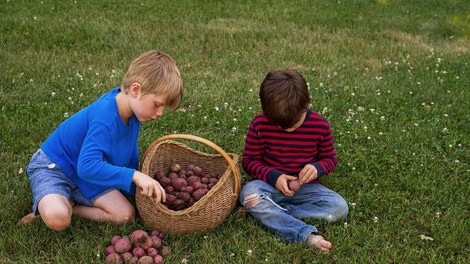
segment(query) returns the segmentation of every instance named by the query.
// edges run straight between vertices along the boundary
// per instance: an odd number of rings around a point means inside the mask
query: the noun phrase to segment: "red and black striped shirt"
[[[334,170],[338,162],[334,146],[334,141],[330,126],[327,120],[310,109],[308,109],[304,122],[294,131],[288,132],[277,126],[269,122],[263,113],[258,114],[250,124],[246,138],[242,161],[242,166],[246,173],[254,179],[262,180],[270,184],[275,187],[276,181],[280,175],[285,174],[297,176],[306,164],[311,164],[315,166],[318,172],[317,182],[321,175],[326,175]]]

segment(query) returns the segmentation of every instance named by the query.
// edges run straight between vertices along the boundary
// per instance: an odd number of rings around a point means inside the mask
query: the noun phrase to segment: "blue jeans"
[[[305,184],[292,196],[285,196],[275,188],[266,182],[259,180],[254,180],[247,183],[240,192],[239,199],[241,203],[251,215],[282,238],[292,243],[300,243],[305,241],[310,233],[314,232],[318,232],[317,228],[298,219],[313,218],[322,219],[331,222],[344,218],[348,213],[348,207],[347,203],[340,195],[329,189],[320,183]],[[251,201],[250,205],[246,204]]]

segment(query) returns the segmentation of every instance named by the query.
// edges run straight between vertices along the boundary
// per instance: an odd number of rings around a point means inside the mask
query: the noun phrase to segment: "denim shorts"
[[[72,180],[40,149],[32,156],[32,158],[26,169],[26,172],[29,178],[32,191],[33,201],[33,211],[35,215],[39,215],[38,208],[38,204],[41,199],[47,195],[52,194],[58,194],[63,196],[72,201],[88,206],[92,206],[95,201],[100,197],[114,189],[109,189],[90,199],[86,198]]]

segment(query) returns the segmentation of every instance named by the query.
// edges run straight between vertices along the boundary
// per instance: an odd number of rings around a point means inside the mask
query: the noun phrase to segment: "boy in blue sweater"
[[[151,177],[139,171],[138,137],[141,123],[154,120],[164,114],[165,107],[174,110],[179,106],[183,96],[183,87],[180,72],[174,60],[166,54],[155,51],[147,51],[132,62],[123,80],[121,87],[117,87],[102,96],[96,101],[64,121],[47,139],[33,156],[26,170],[31,185],[33,198],[33,212],[20,220],[20,224],[27,223],[40,216],[48,228],[59,232],[70,226],[72,214],[95,221],[123,224],[135,218],[135,209],[124,194],[135,194],[137,185],[142,194],[153,198],[158,203],[166,200],[165,192],[161,185]]]

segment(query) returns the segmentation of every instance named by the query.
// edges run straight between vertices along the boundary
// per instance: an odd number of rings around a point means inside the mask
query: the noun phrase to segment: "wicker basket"
[[[192,163],[198,165],[207,171],[211,171],[221,176],[218,182],[209,192],[193,205],[186,209],[179,211],[174,211],[169,209],[164,205],[160,203],[155,203],[153,199],[143,195],[138,191],[136,193],[136,202],[138,211],[145,226],[151,229],[160,231],[171,234],[179,234],[202,233],[213,229],[219,226],[233,210],[237,201],[240,188],[240,175],[237,164],[238,156],[232,153],[228,154],[219,147],[210,141],[193,135],[177,134],[172,134],[157,139],[148,147],[142,159],[142,172],[148,175],[155,175],[157,170],[167,171],[172,163],[177,163],[184,167]],[[210,154],[195,150],[186,145],[175,140],[178,139],[185,139],[202,143],[216,150],[220,154]]]

